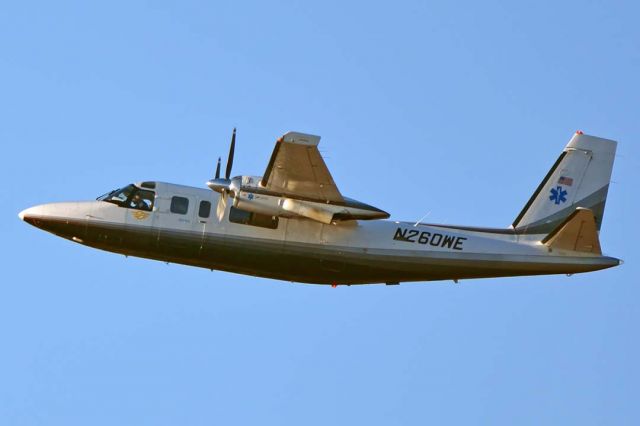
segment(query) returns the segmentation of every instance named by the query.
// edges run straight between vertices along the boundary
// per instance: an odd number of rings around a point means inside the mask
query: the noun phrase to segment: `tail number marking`
[[[416,229],[406,229],[398,227],[393,238],[394,240],[412,243],[416,243],[424,245],[428,244],[435,247],[447,248],[460,251],[464,250],[464,242],[467,238],[445,234],[433,233],[426,231],[421,232]]]

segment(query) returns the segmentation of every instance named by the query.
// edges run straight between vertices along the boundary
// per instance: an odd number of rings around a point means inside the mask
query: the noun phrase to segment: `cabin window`
[[[188,210],[189,201],[187,198],[178,196],[173,196],[171,200],[170,212],[174,213],[181,214],[186,214]]]
[[[231,206],[229,214],[229,221],[235,223],[261,227],[272,229],[277,229],[279,220],[277,216],[273,216],[249,212],[235,208],[236,207]]]
[[[208,201],[201,201],[199,206],[199,210],[198,214],[200,218],[209,218],[211,209],[211,203]]]

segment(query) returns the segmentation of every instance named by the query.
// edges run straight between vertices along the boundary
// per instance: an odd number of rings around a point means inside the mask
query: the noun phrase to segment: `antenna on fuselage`
[[[416,222],[413,226],[415,227],[417,226],[425,219],[430,215],[431,211],[428,211],[425,215]]]

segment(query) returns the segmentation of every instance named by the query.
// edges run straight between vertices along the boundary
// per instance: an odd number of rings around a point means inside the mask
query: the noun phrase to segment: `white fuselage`
[[[247,220],[235,221],[230,217],[232,206],[228,204],[221,220],[214,213],[220,196],[212,191],[191,187],[157,182],[154,189],[155,201],[152,211],[142,211],[102,201],[46,204],[22,211],[21,217],[34,225],[79,243],[119,253],[216,269],[301,282],[336,284],[352,284],[473,278],[479,277],[583,272],[618,265],[618,259],[570,252],[551,252],[540,242],[542,235],[518,234],[509,230],[492,230],[438,225],[414,224],[386,220],[366,221],[347,221],[329,224],[303,218],[274,217],[267,227],[248,224]],[[176,196],[189,201],[185,213],[172,213],[172,202]],[[202,217],[202,202],[212,205],[207,217]]]

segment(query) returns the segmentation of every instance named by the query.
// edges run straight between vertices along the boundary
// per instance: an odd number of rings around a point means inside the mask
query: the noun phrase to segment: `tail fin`
[[[512,224],[513,228],[526,234],[547,234],[556,228],[579,207],[587,208],[594,214],[597,232],[601,227],[617,143],[611,140],[586,135],[581,132],[576,132],[523,209]]]

